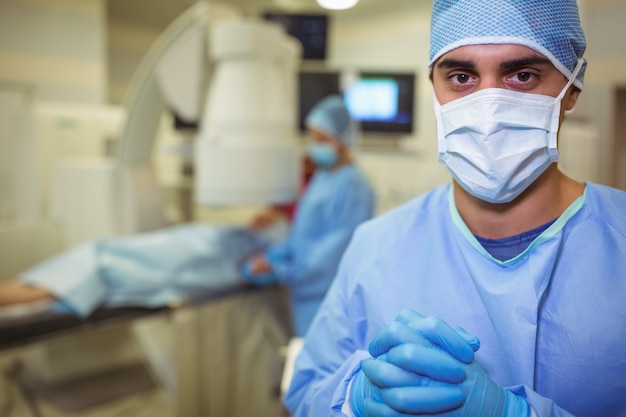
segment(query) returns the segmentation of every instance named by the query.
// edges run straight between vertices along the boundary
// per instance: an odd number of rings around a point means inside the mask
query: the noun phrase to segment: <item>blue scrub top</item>
[[[336,278],[306,337],[304,347],[296,362],[294,376],[284,403],[295,417],[329,415],[340,415],[348,385],[363,359],[370,356],[366,349],[372,338],[392,322],[403,308],[411,308],[425,315],[439,317],[453,326],[461,326],[482,340],[475,358],[496,382],[524,396],[539,416],[626,416],[626,273],[626,192],[588,183],[585,194],[521,254],[505,262],[495,259],[479,246],[458,215],[447,186],[442,186],[360,227],[345,255]]]
[[[308,328],[336,274],[340,260],[357,226],[373,216],[375,208],[375,200],[374,193],[366,178],[355,165],[347,165],[335,170],[317,170],[298,204],[292,227],[286,239],[270,248],[266,253],[277,279],[289,289],[296,336],[303,336]]]

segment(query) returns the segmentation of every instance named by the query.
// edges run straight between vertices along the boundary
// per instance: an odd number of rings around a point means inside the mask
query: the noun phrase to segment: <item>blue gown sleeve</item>
[[[351,308],[346,301],[343,280],[339,278],[334,281],[307,335],[301,352],[296,359],[294,374],[284,402],[293,417],[328,416],[330,411],[332,416],[343,416],[341,408],[346,398],[347,388],[352,378],[360,368],[360,364],[363,359],[370,357],[366,347],[365,335],[354,333],[356,327],[347,325],[352,319],[358,320],[359,310]]]
[[[543,397],[524,384],[519,386],[510,388],[511,391],[518,395],[524,397],[535,412],[537,417],[575,417],[575,416],[564,410],[554,403],[554,401],[548,398]]]
[[[278,253],[270,249],[267,254],[269,262],[275,275],[279,281],[288,285],[297,282],[302,283],[306,281],[313,280],[322,275],[333,274],[333,270],[338,263],[345,248],[349,242],[352,231],[346,228],[336,229],[322,238],[304,254],[301,254],[296,251],[292,254],[286,256],[282,256]]]

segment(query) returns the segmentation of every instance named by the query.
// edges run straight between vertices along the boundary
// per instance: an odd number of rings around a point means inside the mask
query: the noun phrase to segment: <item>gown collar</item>
[[[493,257],[478,241],[464,222],[461,217],[454,202],[454,191],[451,183],[448,189],[448,201],[450,213],[454,224],[471,245],[484,256],[493,262],[504,266],[513,264],[526,255],[530,251],[537,246],[549,240],[562,230],[565,225],[582,207],[586,199],[587,193],[586,185],[583,194],[579,197],[558,217],[554,223],[532,241],[526,249],[516,256],[508,260],[501,261]]]

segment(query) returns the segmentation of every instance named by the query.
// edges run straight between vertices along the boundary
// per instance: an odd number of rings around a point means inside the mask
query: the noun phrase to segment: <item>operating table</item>
[[[99,331],[117,326],[126,326],[143,319],[154,317],[166,317],[171,326],[175,342],[172,361],[175,367],[176,387],[173,407],[175,416],[195,417],[252,415],[263,409],[274,415],[280,414],[282,406],[279,399],[281,374],[284,361],[280,349],[288,344],[291,332],[287,298],[283,289],[278,287],[258,288],[239,285],[218,291],[211,291],[181,303],[156,308],[134,307],[103,307],[96,310],[87,318],[81,319],[69,314],[39,312],[9,319],[0,317],[0,352],[18,352],[23,348],[86,332]],[[242,364],[248,368],[245,375],[241,374]],[[35,409],[33,416],[38,415]]]

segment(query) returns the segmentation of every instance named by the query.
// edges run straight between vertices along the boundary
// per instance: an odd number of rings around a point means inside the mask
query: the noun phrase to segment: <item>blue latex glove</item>
[[[240,267],[239,272],[242,278],[247,282],[256,286],[265,286],[273,284],[277,282],[277,278],[273,272],[266,273],[260,274],[256,274],[252,273],[252,260],[249,260]]]
[[[443,321],[434,317],[426,317],[410,309],[404,309],[389,326],[376,335],[369,345],[369,352],[373,357],[377,357],[387,352],[392,348],[404,343],[414,343],[424,346],[444,351],[461,362],[470,363],[474,357],[474,352],[478,350],[480,343],[477,338],[459,327],[453,328]]]
[[[491,380],[482,367],[473,360],[473,352],[479,348],[479,340],[460,328],[452,328],[439,319],[427,318],[411,310],[404,310],[392,324],[377,335],[370,345],[370,353],[377,358],[364,361],[361,369],[353,381],[350,400],[351,407],[357,417],[384,417],[427,414],[451,417],[527,417],[530,412],[527,402],[522,398],[504,389]]]
[[[381,388],[373,383],[367,375],[373,375],[372,364],[376,359],[368,359],[362,363],[363,370],[357,374],[352,384],[350,402],[353,413],[358,417],[394,417],[424,415],[446,417],[530,417],[530,409],[526,400],[504,389],[491,380],[478,363],[474,362],[465,366],[467,379],[459,385],[449,385],[438,383],[416,374],[398,372],[398,368],[392,370],[384,377],[389,385],[401,383],[414,386],[410,388]],[[357,399],[360,393],[362,399]]]
[[[530,409],[528,404],[525,399],[513,393],[502,388],[491,379],[480,365],[474,361],[470,364],[464,366],[468,378],[460,385],[466,399],[463,406],[449,413],[444,414],[447,417],[528,417],[530,414]]]
[[[426,373],[431,372],[437,376],[445,375],[446,379],[455,383],[440,382],[427,375],[422,375],[408,371],[387,362],[384,357],[373,359],[368,359],[362,362],[362,368],[353,379],[350,397],[350,405],[355,417],[380,417],[406,415],[414,415],[424,413],[430,414],[455,409],[462,405],[464,400],[464,393],[458,384],[465,378],[465,372],[459,363],[443,352],[417,346],[423,350],[419,354],[425,355],[422,371]],[[398,349],[409,345],[404,345],[393,349]]]
[[[478,347],[478,340],[461,329],[454,329],[442,321],[434,318],[427,318],[411,310],[403,310],[393,323],[378,334],[369,345],[370,354],[375,358],[364,361],[352,384],[350,403],[352,410],[357,417],[372,416],[377,417],[426,413],[439,413],[458,408],[464,403],[464,393],[459,384],[466,378],[462,363],[469,363],[473,360],[474,352]]]

